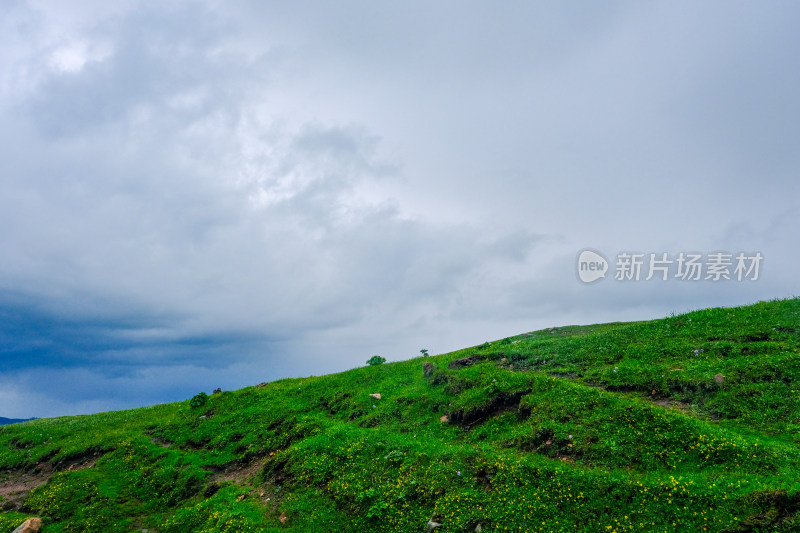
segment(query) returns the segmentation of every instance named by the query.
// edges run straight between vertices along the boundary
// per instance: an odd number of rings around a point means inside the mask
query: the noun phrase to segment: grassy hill
[[[0,428],[0,533],[10,532],[28,516],[42,516],[45,531],[245,532],[249,531],[416,532],[440,522],[440,532],[505,531],[800,532],[800,301],[796,298],[736,308],[707,309],[653,321],[565,327],[529,333],[447,354],[363,368],[326,376],[284,380],[235,391],[178,403],[96,415],[37,420]]]

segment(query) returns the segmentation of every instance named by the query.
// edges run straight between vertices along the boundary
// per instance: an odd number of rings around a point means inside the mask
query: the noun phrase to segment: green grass
[[[40,484],[26,496],[1,502],[0,533],[10,532],[29,515],[43,517],[45,532],[102,531],[201,532],[292,531],[347,531],[402,532],[424,531],[431,517],[442,524],[440,532],[495,531],[800,532],[800,300],[795,298],[735,308],[707,309],[653,321],[565,327],[532,332],[447,354],[361,368],[328,376],[280,380],[267,385],[211,395],[203,406],[191,408],[190,401],[97,415],[37,420],[0,428],[0,484],[32,477]]]

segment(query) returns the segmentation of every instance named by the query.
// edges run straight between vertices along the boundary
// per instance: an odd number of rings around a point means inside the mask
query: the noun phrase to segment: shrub
[[[196,395],[190,400],[190,407],[195,408],[201,407],[205,405],[208,399],[208,395],[204,392],[201,392]]]
[[[385,358],[378,355],[373,355],[368,361],[367,359],[367,364],[373,366],[382,364],[387,361],[386,360]]]

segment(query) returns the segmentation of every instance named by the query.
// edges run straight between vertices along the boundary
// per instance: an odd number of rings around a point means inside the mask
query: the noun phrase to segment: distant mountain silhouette
[[[0,425],[6,425],[33,420],[36,418],[24,419],[12,419],[8,418],[0,417]]]

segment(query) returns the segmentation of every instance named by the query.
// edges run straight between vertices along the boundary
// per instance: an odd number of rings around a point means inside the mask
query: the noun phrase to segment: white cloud
[[[79,41],[68,42],[55,49],[50,55],[50,62],[52,67],[60,71],[67,73],[76,73],[82,70],[87,63],[92,62],[100,62],[108,58],[112,53],[111,48],[98,43],[98,44],[77,40]]]

